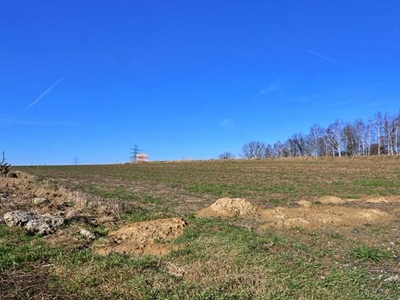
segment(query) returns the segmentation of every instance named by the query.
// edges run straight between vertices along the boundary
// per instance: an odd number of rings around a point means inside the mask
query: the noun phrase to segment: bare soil
[[[115,253],[128,254],[137,254],[141,255],[145,254],[150,255],[163,256],[176,249],[176,246],[163,243],[163,242],[175,239],[182,235],[186,226],[186,222],[182,219],[178,218],[170,218],[168,219],[157,219],[159,220],[146,221],[129,224],[109,233],[108,238],[102,241],[98,245],[94,247],[96,253],[103,255]]]
[[[310,229],[325,228],[323,229],[334,228],[353,228],[367,224],[382,224],[387,223],[395,219],[395,216],[385,211],[378,208],[363,208],[350,206],[346,206],[347,203],[354,203],[362,201],[353,199],[347,200],[329,196],[319,197],[315,202],[304,200],[300,200],[297,207],[279,207],[263,210],[259,207],[244,199],[236,198],[222,198],[218,200],[210,206],[197,212],[196,217],[215,217],[230,218],[234,217],[254,219],[259,220],[261,229],[272,227],[280,227],[291,228],[298,227]],[[400,205],[397,197],[392,197],[387,199],[381,197],[377,198],[369,198],[363,201],[370,203],[385,203],[392,202]]]
[[[260,216],[261,208],[253,204],[245,199],[237,198],[220,198],[214,203],[210,206],[199,211],[196,214],[197,217],[232,217],[255,218],[259,218]]]

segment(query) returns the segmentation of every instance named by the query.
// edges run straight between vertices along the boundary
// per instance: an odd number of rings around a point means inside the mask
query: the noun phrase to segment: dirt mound
[[[317,199],[314,203],[306,200],[301,200],[298,202],[299,206],[291,208],[285,207],[279,207],[272,209],[263,210],[244,199],[236,198],[238,199],[224,198],[218,199],[215,203],[208,207],[197,212],[196,217],[239,217],[251,219],[256,219],[263,223],[260,228],[273,227],[286,227],[288,228],[299,227],[311,229],[318,228],[335,227],[352,228],[366,224],[376,224],[388,222],[393,219],[392,215],[384,211],[377,209],[371,209],[340,206],[348,202],[337,197],[330,196],[326,196]]]
[[[303,207],[293,208],[286,208],[282,207],[264,210],[262,214],[261,220],[267,222],[261,227],[286,227],[288,228],[299,227],[311,229],[328,227],[347,227],[352,228],[372,223],[374,224],[387,222],[393,218],[390,214],[378,209],[366,209],[347,207],[334,206],[329,207],[319,206],[312,206],[308,207],[304,206]]]
[[[104,255],[113,253],[134,254],[143,254],[161,256],[167,254],[176,248],[172,245],[162,243],[161,241],[169,241],[177,238],[182,235],[187,224],[183,219],[177,218],[171,218],[169,219],[162,219],[135,223],[121,228],[115,231],[109,233],[108,245],[103,245],[99,247],[95,248],[96,253]]]
[[[220,198],[214,203],[210,206],[199,211],[196,214],[197,217],[239,217],[256,218],[260,216],[261,209],[245,199],[237,198]]]

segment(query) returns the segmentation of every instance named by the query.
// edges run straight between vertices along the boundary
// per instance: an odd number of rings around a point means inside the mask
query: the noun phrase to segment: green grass
[[[256,161],[218,161],[157,163],[126,165],[70,166],[25,167],[20,169],[39,175],[43,178],[53,178],[60,179],[67,184],[100,196],[113,197],[129,200],[134,200],[141,196],[141,191],[134,192],[129,189],[128,182],[138,185],[147,190],[161,184],[166,187],[184,191],[221,197],[224,196],[258,198],[265,197],[277,199],[285,202],[290,199],[307,196],[319,196],[330,195],[357,198],[366,195],[400,195],[400,173],[397,168],[400,163],[399,157],[345,158],[338,158],[299,160],[291,159]],[[159,196],[147,194],[156,198]]]
[[[327,195],[356,198],[374,195],[400,195],[400,160],[397,156],[376,158],[337,158],[300,160],[290,159],[259,161],[218,161],[155,163],[128,165],[26,167],[18,169],[39,175],[42,180],[52,180],[52,183],[83,191],[106,201],[117,200],[127,204],[128,209],[121,213],[122,222],[134,222],[172,216],[184,217],[188,222],[184,235],[171,243],[180,248],[164,257],[113,255],[103,257],[93,253],[87,244],[72,251],[51,246],[42,237],[27,235],[22,230],[12,230],[0,224],[0,266],[2,274],[12,274],[17,270],[29,270],[44,263],[52,265],[44,281],[47,288],[51,284],[61,286],[65,294],[81,299],[398,299],[400,295],[398,281],[384,281],[397,273],[398,263],[392,256],[400,252],[396,223],[360,226],[357,230],[331,230],[325,229],[313,231],[299,228],[258,230],[254,221],[237,219],[197,219],[193,217],[194,212],[209,205],[220,197],[244,197],[263,207],[296,206],[299,199],[315,199]],[[177,276],[167,271],[169,263],[184,271],[184,276]],[[92,229],[100,235],[105,235],[105,228]],[[394,241],[393,250],[386,250],[389,241]],[[390,212],[393,207],[382,203],[383,208]],[[325,204],[315,202],[319,207]]]
[[[49,247],[41,237],[27,234],[25,231],[18,229],[10,228],[5,225],[0,225],[0,270],[5,270],[11,267],[17,269],[28,267],[32,263],[43,263],[47,262],[52,258],[60,254],[60,250]]]
[[[380,249],[376,247],[370,247],[363,245],[360,245],[352,247],[349,253],[352,258],[363,261],[378,262],[380,262],[382,259],[390,257],[390,254],[386,251]]]

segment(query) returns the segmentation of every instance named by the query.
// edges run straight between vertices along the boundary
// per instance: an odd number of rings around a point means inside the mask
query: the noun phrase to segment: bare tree
[[[4,175],[5,178],[10,171],[11,167],[11,165],[10,164],[6,162],[6,159],[4,151],[3,150],[2,157],[2,161],[0,163],[0,174]]]
[[[273,157],[275,157],[279,158],[283,156],[283,144],[279,141],[277,141],[277,142],[273,144]]]
[[[354,127],[356,131],[357,137],[357,141],[358,147],[357,154],[360,155],[366,155],[366,148],[367,142],[366,144],[367,139],[366,136],[366,132],[367,132],[365,123],[360,119],[356,119],[355,124],[354,122]]]
[[[354,156],[358,154],[359,148],[359,140],[357,129],[356,127],[349,123],[348,123],[344,126],[343,131],[343,135],[344,145],[346,152],[346,154],[350,156]]]
[[[275,155],[272,154],[274,154],[272,145],[271,144],[267,144],[265,148],[265,152],[264,157],[267,158],[271,158]]]
[[[263,157],[265,153],[265,147],[266,147],[264,143],[259,141],[253,141],[243,145],[242,150],[242,156],[248,159],[253,159],[257,158],[259,159],[263,158]]]
[[[381,142],[382,136],[381,137],[382,125],[382,116],[381,112],[378,112],[375,116],[375,124],[377,143],[377,154],[378,156],[381,154],[382,140]]]
[[[318,156],[326,154],[327,151],[324,151],[323,142],[323,138],[325,134],[326,130],[321,127],[320,125],[316,124],[310,128],[310,132],[309,136],[310,142],[311,155],[314,156],[318,157]]]
[[[400,124],[400,111],[396,117],[395,116],[394,123],[394,146],[394,151],[398,156],[399,152],[399,142]]]
[[[393,118],[387,113],[386,112],[384,116],[383,127],[384,131],[386,136],[385,137],[387,153],[387,155],[393,155],[394,153],[394,131],[395,133],[394,126],[394,122],[395,124],[394,118]]]
[[[233,159],[235,157],[234,154],[228,151],[224,152],[219,155],[219,159],[225,160],[229,159]]]
[[[300,156],[304,157],[309,156],[311,156],[311,147],[310,143],[311,139],[309,135],[304,135],[301,133],[299,133],[292,136],[298,149]]]
[[[342,121],[338,120],[335,121],[335,122],[330,125],[329,126],[327,132],[329,139],[330,142],[332,146],[332,153],[334,157],[335,155],[335,149],[336,151],[338,156],[340,157],[342,152],[342,144],[343,134],[342,125]]]
[[[367,154],[365,155],[371,155],[371,147],[373,142],[372,141],[373,124],[373,120],[371,119],[368,120],[367,129],[366,128],[367,132],[366,134],[367,142]]]

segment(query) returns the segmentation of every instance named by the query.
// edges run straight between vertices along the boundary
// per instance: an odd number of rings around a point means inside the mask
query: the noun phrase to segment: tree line
[[[379,112],[367,121],[361,119],[357,119],[352,122],[344,122],[338,119],[325,128],[317,124],[313,125],[310,129],[308,133],[295,133],[285,141],[278,141],[272,144],[266,143],[259,141],[252,141],[244,144],[240,155],[245,158],[250,159],[275,158],[286,157],[312,157],[335,156],[359,156],[382,155],[400,155],[400,111],[395,115]],[[231,152],[225,152],[220,155],[220,159],[227,159],[235,157]]]

